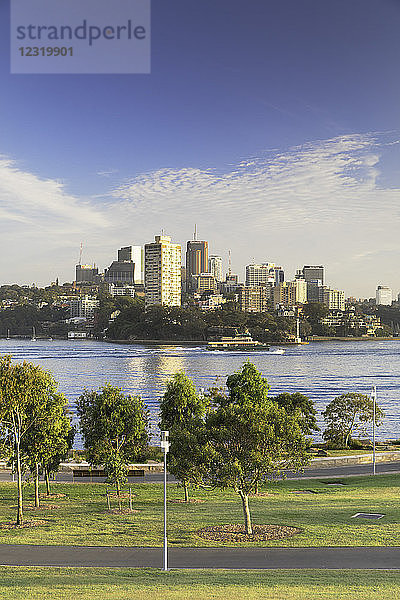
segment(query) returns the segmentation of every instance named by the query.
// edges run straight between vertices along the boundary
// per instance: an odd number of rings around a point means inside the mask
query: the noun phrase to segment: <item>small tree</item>
[[[292,415],[297,417],[300,427],[305,435],[312,435],[313,431],[319,431],[316,420],[316,412],[313,401],[309,398],[300,393],[296,392],[297,393],[282,393],[272,399],[281,407],[284,408],[289,415]]]
[[[167,383],[167,388],[160,404],[160,412],[161,416],[160,429],[169,430],[170,447],[168,458],[168,469],[181,483],[184,489],[185,502],[189,501],[188,487],[192,483],[200,483],[202,474],[200,457],[203,449],[202,434],[204,430],[202,419],[205,413],[208,403],[208,398],[198,394],[192,380],[180,371]]]
[[[109,482],[114,484],[118,495],[122,484],[126,482],[127,470],[127,462],[135,460],[143,455],[148,445],[148,411],[140,397],[123,394],[122,390],[107,383],[100,391],[85,391],[79,398],[77,402],[77,411],[80,418],[80,424],[88,459],[93,466],[103,464]]]
[[[221,488],[233,488],[241,497],[246,534],[252,534],[252,524],[248,500],[249,494],[253,492],[258,484],[280,474],[287,468],[298,470],[308,464],[307,442],[296,417],[288,415],[286,411],[268,398],[269,385],[252,363],[246,362],[240,371],[227,379],[227,393],[216,390],[210,390],[214,408],[206,415],[207,447],[207,479],[211,485]]]
[[[5,356],[0,361],[0,416],[1,436],[8,444],[15,464],[17,476],[17,513],[16,524],[21,525],[23,520],[22,472],[23,466],[25,438],[29,435],[30,431],[39,427],[45,419],[45,409],[50,399],[57,395],[57,385],[51,374],[30,363],[12,364],[10,356]]]
[[[49,483],[49,473],[58,470],[59,463],[65,459],[73,443],[74,433],[70,419],[66,413],[67,400],[63,394],[54,393],[48,395],[46,400],[37,410],[37,417],[34,424],[30,427],[23,438],[21,448],[26,458],[26,463],[34,479],[35,491],[35,506],[39,506],[39,473],[45,473],[47,494],[50,494]]]
[[[365,430],[366,424],[373,421],[373,399],[366,395],[358,393],[347,393],[335,398],[329,403],[322,414],[327,425],[322,437],[327,441],[336,445],[348,447],[352,434],[356,429],[359,433]],[[375,422],[378,427],[384,415],[383,411],[376,405]]]

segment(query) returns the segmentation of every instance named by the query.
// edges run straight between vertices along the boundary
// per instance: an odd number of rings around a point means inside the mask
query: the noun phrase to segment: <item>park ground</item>
[[[337,479],[324,478],[308,480],[274,482],[262,488],[259,497],[249,498],[254,524],[288,525],[299,528],[301,532],[291,537],[271,541],[225,543],[225,545],[246,546],[304,547],[313,546],[398,546],[400,538],[400,475],[395,474]],[[111,512],[107,505],[105,484],[55,484],[52,491],[64,496],[42,501],[42,509],[32,510],[32,487],[25,490],[26,505],[25,516],[26,521],[40,522],[37,526],[22,528],[10,528],[16,513],[15,484],[3,481],[0,485],[0,544],[25,544],[99,546],[162,546],[163,490],[160,484],[138,483],[132,484],[133,512],[129,512],[127,493],[123,499],[120,512],[116,497],[111,498]],[[231,490],[191,490],[198,502],[187,504],[181,502],[183,490],[175,484],[168,484],[168,533],[170,546],[213,547],[217,542],[204,540],[196,533],[203,527],[243,522],[241,502],[237,494]],[[356,512],[383,513],[384,517],[378,521],[352,518]]]
[[[297,570],[249,571],[197,571],[179,570],[166,573],[147,569],[44,568],[30,567],[0,567],[0,596],[2,600],[83,600],[241,600],[353,600],[368,600],[386,598],[396,600],[400,599],[400,572],[383,570]]]
[[[400,570],[242,570],[173,570],[167,573],[155,569],[22,567],[4,567],[0,568],[0,600],[183,600],[243,600],[263,599],[270,600],[367,600],[379,598],[400,599]],[[250,500],[254,522],[293,525],[301,529],[301,533],[291,538],[260,543],[247,542],[235,545],[248,546],[302,547],[311,546],[398,546],[400,537],[399,474],[375,476],[276,482],[261,489],[262,496]],[[117,546],[162,546],[163,489],[161,485],[140,483],[132,485],[134,513],[127,512],[128,500],[124,497],[120,513],[116,498],[111,499],[112,512],[108,510],[104,484],[55,484],[52,491],[66,496],[43,501],[43,509],[25,511],[26,520],[41,520],[42,525],[20,529],[0,529],[0,544],[28,544]],[[193,490],[193,495],[202,502],[187,504],[173,502],[182,498],[183,492],[175,483],[168,486],[169,541],[171,546],[215,546],[216,542],[208,542],[197,535],[196,531],[203,526],[242,522],[241,501],[233,491]],[[12,522],[15,515],[15,484],[5,482],[0,484],[0,523]],[[350,518],[358,511],[385,513],[380,521],[366,521]],[[26,505],[32,504],[32,488],[25,488]],[[58,508],[45,508],[49,504]]]

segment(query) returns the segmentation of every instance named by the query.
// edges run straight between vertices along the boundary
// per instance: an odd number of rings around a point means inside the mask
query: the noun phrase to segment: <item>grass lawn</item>
[[[344,486],[330,486],[323,482],[335,481],[330,479],[277,482],[264,489],[269,495],[249,499],[254,524],[281,524],[299,527],[303,532],[291,538],[267,542],[250,543],[255,546],[309,546],[400,545],[400,475],[380,475],[348,478],[343,479]],[[61,507],[53,510],[25,511],[25,520],[40,519],[45,523],[37,527],[21,529],[0,529],[0,543],[133,546],[162,546],[163,485],[134,483],[134,507],[137,512],[129,514],[111,514],[107,509],[104,484],[80,484],[56,484],[53,491],[65,493],[68,497],[49,501]],[[209,525],[242,523],[241,499],[232,491],[216,491],[195,490],[194,495],[205,503],[187,505],[172,503],[168,504],[169,524],[169,543],[178,546],[215,546],[216,542],[208,542],[195,534],[197,529]],[[0,484],[0,522],[11,521],[15,518],[15,484],[4,482]],[[359,512],[382,512],[386,516],[377,522],[350,518],[353,514]],[[182,498],[182,489],[171,483],[168,487],[169,499]],[[311,489],[314,493],[292,493]],[[32,496],[32,488],[25,492],[26,497]]]
[[[331,571],[320,570],[226,571],[174,571],[163,573],[155,570],[115,569],[95,569],[0,567],[0,596],[2,600],[83,600],[226,600],[260,600],[362,600],[373,600],[385,598],[395,600],[400,598],[400,571],[367,570]]]

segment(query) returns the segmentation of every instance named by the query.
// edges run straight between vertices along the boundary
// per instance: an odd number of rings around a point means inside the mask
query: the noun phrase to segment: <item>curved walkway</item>
[[[169,567],[174,568],[205,569],[211,568],[226,569],[377,569],[400,569],[400,547],[320,547],[318,548],[170,548],[169,553]],[[162,568],[162,548],[113,547],[46,546],[26,545],[0,545],[0,565],[23,566],[104,567],[141,567]]]

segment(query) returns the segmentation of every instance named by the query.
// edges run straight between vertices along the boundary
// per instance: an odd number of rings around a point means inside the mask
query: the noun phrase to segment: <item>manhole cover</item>
[[[351,518],[355,518],[372,519],[380,519],[385,516],[384,514],[376,513],[367,513],[359,512],[352,516]]]

